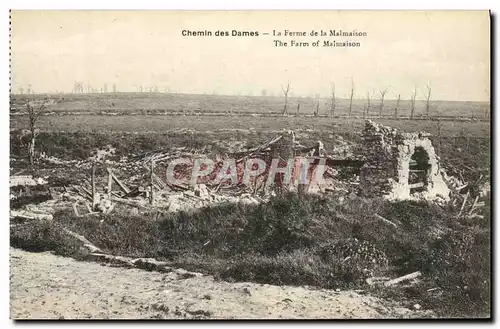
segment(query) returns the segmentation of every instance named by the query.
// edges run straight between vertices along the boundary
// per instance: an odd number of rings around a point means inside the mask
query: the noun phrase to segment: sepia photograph
[[[487,10],[272,10],[10,10],[9,208],[10,314],[11,320],[231,320],[312,320],[463,319],[492,320],[491,145],[491,13]]]

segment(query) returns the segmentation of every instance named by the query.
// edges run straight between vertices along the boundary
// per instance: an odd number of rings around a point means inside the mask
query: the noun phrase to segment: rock
[[[417,304],[413,305],[413,308],[416,310],[420,310],[421,309],[421,305],[420,304]]]
[[[97,206],[97,210],[101,212],[106,213],[108,209],[112,206],[112,201],[105,197],[102,197],[99,202]],[[138,208],[134,208],[132,209],[136,209]]]

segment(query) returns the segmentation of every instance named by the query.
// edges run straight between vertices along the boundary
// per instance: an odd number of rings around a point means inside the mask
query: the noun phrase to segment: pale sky
[[[249,94],[259,95],[263,89],[274,94],[281,93],[281,85],[289,81],[294,95],[329,94],[332,82],[336,85],[337,97],[348,98],[352,76],[355,86],[355,98],[365,98],[368,90],[378,95],[379,90],[389,87],[386,98],[393,99],[400,93],[402,99],[408,99],[415,85],[418,89],[417,99],[422,99],[427,83],[432,87],[432,100],[455,100],[488,101],[490,97],[490,29],[489,13],[485,11],[441,11],[427,12],[375,11],[371,12],[307,11],[202,12],[130,11],[12,11],[11,16],[11,44],[12,86],[14,93],[30,84],[37,93],[61,91],[70,92],[76,80],[100,89],[106,82],[109,92],[114,83],[119,91],[139,91],[139,86],[152,87],[156,85],[161,90],[167,87],[176,92],[192,93]],[[328,30],[361,31],[368,32],[366,37],[276,37],[261,34],[286,30],[294,31]],[[356,48],[309,47],[305,48],[276,48],[273,43],[274,39],[303,41],[311,43],[317,40],[359,41],[362,47]],[[185,29],[194,30],[259,31],[259,37],[185,37],[180,34]]]

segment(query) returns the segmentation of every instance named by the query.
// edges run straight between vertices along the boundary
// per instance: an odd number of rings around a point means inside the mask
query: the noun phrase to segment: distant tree
[[[290,86],[291,82],[289,80],[285,88],[282,84],[282,90],[285,98],[285,102],[283,111],[282,115],[285,116],[288,114],[287,103],[288,105],[288,95],[290,91]]]
[[[335,85],[334,83],[333,83],[332,82],[331,91],[331,95],[332,93],[331,100],[331,115],[333,118],[335,114],[336,102]]]
[[[30,84],[28,84],[27,93],[28,95],[32,93],[32,89],[31,91],[32,85]]]
[[[411,104],[410,115],[410,119],[412,119],[414,118],[415,104],[415,103],[417,92],[416,86],[415,85],[413,92],[411,96]]]
[[[369,115],[371,107],[371,92],[369,89],[366,94],[367,98],[366,111],[366,117],[369,117]]]
[[[400,96],[402,95],[398,94],[398,99],[397,97],[396,105],[394,111],[394,118],[397,119],[398,117],[398,112],[400,104]]]
[[[19,90],[21,95],[24,94],[24,88],[20,87]]]
[[[45,99],[39,107],[35,108],[29,100],[26,101],[26,108],[28,113],[29,125],[29,130],[31,139],[28,148],[28,154],[29,166],[30,170],[34,170],[35,149],[36,137],[37,137],[36,133],[36,124],[41,114],[45,111],[46,107],[45,106],[49,99]]]
[[[380,103],[379,114],[379,118],[383,117],[382,116],[383,111],[384,107],[384,99],[387,92],[387,88],[386,88],[380,91]]]
[[[300,103],[300,99],[297,104],[296,116],[297,115],[299,115],[300,106],[301,104]]]
[[[314,112],[314,117],[317,117],[319,114],[320,103],[320,99],[318,98],[316,98],[316,108]]]
[[[266,95],[267,97],[267,91],[264,89],[262,89],[261,92],[261,96],[265,97]]]
[[[116,84],[113,84],[113,93],[116,93],[117,91]]]
[[[348,114],[349,112],[349,117],[351,117],[352,111],[353,98],[354,94],[355,88],[352,76],[351,78],[351,83],[350,100],[349,107]]]
[[[430,85],[426,85],[426,89],[427,93],[426,98],[426,113],[427,117],[430,117],[430,103],[431,93],[432,89],[431,89]]]

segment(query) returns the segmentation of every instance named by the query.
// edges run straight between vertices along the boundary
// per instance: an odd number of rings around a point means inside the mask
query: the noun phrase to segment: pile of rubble
[[[306,193],[327,193],[332,192],[349,193],[349,183],[336,179],[337,172],[334,168],[336,160],[328,155],[321,140],[311,146],[304,146],[299,143],[292,131],[285,131],[257,147],[241,152],[216,156],[214,163],[214,168],[220,168],[225,159],[230,158],[235,160],[238,181],[216,181],[213,176],[200,177],[195,185],[175,184],[163,179],[166,175],[168,164],[177,159],[189,159],[193,163],[204,154],[204,150],[190,150],[184,147],[174,148],[167,152],[154,152],[135,157],[131,159],[122,158],[118,161],[111,161],[108,156],[113,155],[113,148],[97,153],[89,161],[65,164],[88,172],[89,176],[80,183],[67,186],[48,187],[53,199],[37,205],[27,205],[24,210],[14,211],[11,216],[22,216],[29,220],[35,212],[47,218],[57,210],[71,207],[77,217],[100,213],[109,214],[117,207],[126,208],[136,214],[153,210],[164,212],[186,211],[195,208],[224,203],[256,204],[265,202],[278,193],[277,188],[294,191],[294,186],[284,184],[281,176],[276,174],[278,185],[268,186],[265,179],[268,172],[267,168],[260,176],[254,177],[246,183],[242,183],[245,167],[245,161],[249,159],[262,159],[269,167],[272,159],[281,159],[286,166],[286,159],[294,158],[296,162],[304,158],[313,158],[317,162],[312,164],[309,174],[314,176],[319,159],[325,159],[327,164],[324,174],[325,183],[301,186],[300,191]],[[175,175],[181,176],[193,168],[188,166],[176,166]],[[43,160],[63,165],[64,161],[45,156]],[[12,177],[12,181],[21,180],[21,177]]]
[[[214,172],[187,183],[174,183],[168,179],[168,165],[179,159],[187,159],[188,163],[174,167],[174,175],[178,178],[186,177],[193,168],[197,160],[206,156],[205,148],[198,150],[189,149],[185,147],[173,148],[167,152],[153,152],[130,158],[122,157],[117,161],[112,147],[97,152],[88,161],[68,162],[45,156],[43,160],[79,170],[77,184],[58,184],[49,188],[51,200],[35,205],[29,205],[10,214],[16,216],[47,218],[57,210],[71,208],[77,216],[101,213],[108,214],[119,208],[125,208],[135,214],[152,211],[169,212],[183,211],[223,203],[235,203],[256,204],[265,202],[278,193],[289,191],[301,193],[328,193],[338,196],[344,196],[357,191],[359,195],[369,197],[384,197],[391,200],[412,199],[441,200],[457,202],[465,210],[470,202],[470,213],[483,206],[482,197],[488,193],[487,179],[467,184],[446,175],[441,166],[427,133],[403,133],[367,120],[363,133],[363,141],[358,155],[351,154],[352,149],[348,143],[341,143],[341,148],[327,151],[320,140],[309,146],[302,145],[293,131],[286,130],[258,146],[247,150],[213,156]],[[247,160],[258,159],[267,164],[264,171],[248,180],[244,180]],[[47,184],[45,179],[17,175],[11,177],[10,186],[30,186]],[[228,179],[216,180],[216,169],[221,170],[227,158],[234,160],[236,174]],[[281,174],[269,175],[269,167],[278,158],[281,169],[293,162],[291,177]],[[304,176],[313,177],[319,173],[323,175],[321,184],[314,180],[297,183]],[[306,171],[302,171],[303,159],[311,164]],[[87,172],[87,177],[80,180],[81,172]],[[269,185],[268,175],[274,180]],[[319,164],[324,164],[322,172]],[[349,153],[349,157],[341,156]]]

